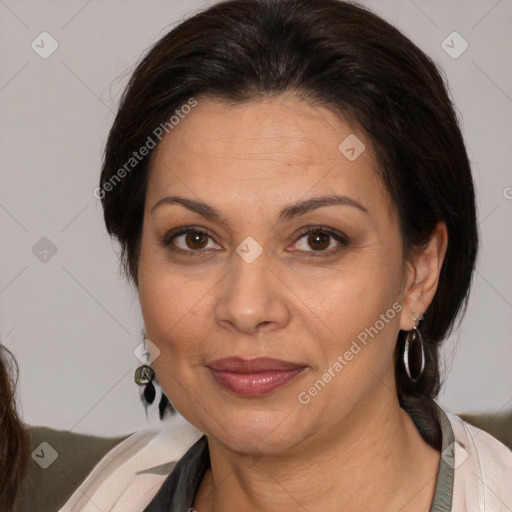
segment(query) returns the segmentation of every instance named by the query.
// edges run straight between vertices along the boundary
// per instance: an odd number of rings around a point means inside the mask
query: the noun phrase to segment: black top
[[[193,508],[193,503],[200,484],[207,470],[210,466],[210,459],[207,439],[204,434],[183,456],[163,483],[158,492],[143,512],[185,512]],[[438,405],[438,414],[442,435],[442,444],[441,451],[443,455],[440,460],[438,476],[433,501],[430,512],[451,512],[454,475],[452,466],[445,460],[450,458],[444,455],[444,451],[454,442],[454,435],[448,418]],[[421,433],[421,424],[415,422]]]

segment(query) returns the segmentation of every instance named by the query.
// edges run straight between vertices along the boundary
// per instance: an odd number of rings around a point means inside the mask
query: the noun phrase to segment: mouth
[[[206,365],[216,382],[222,387],[240,396],[260,396],[268,394],[285,385],[304,371],[308,367],[302,364],[276,359],[262,357],[248,360],[237,357],[231,357],[214,361]]]

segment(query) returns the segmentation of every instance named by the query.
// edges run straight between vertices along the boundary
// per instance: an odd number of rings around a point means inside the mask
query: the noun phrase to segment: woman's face
[[[147,336],[161,351],[153,363],[158,380],[178,411],[200,430],[231,449],[274,453],[331,438],[396,403],[393,353],[399,328],[410,329],[414,320],[401,310],[410,278],[409,265],[405,264],[397,214],[377,173],[368,137],[324,107],[314,107],[290,95],[233,107],[212,99],[197,98],[198,104],[166,135],[154,156],[147,190],[137,283]],[[261,361],[253,366],[224,358],[273,358],[282,362]],[[343,199],[329,205],[321,203],[337,196]],[[317,227],[320,232],[309,234],[305,230]]]

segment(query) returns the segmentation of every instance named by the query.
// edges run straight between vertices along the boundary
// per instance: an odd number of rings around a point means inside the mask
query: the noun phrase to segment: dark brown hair
[[[438,222],[446,222],[449,242],[436,294],[421,324],[426,353],[426,369],[415,384],[408,379],[399,358],[406,332],[399,333],[396,355],[396,385],[400,404],[424,423],[426,440],[433,446],[440,447],[440,433],[435,420],[433,399],[440,390],[439,343],[451,332],[458,314],[465,309],[477,253],[478,239],[474,190],[470,167],[461,132],[442,74],[433,61],[397,29],[367,9],[354,3],[337,0],[229,0],[218,3],[180,23],[153,46],[138,64],[125,91],[106,145],[100,187],[107,231],[120,241],[124,274],[136,284],[146,186],[152,151],[120,180],[118,172],[161,123],[165,123],[174,112],[192,98],[212,97],[234,104],[291,91],[311,103],[327,107],[363,128],[368,135],[380,166],[381,177],[398,211],[406,256],[429,241]]]
[[[9,350],[0,343],[0,511],[10,511],[14,503],[16,495],[26,471],[28,465],[29,435],[17,412],[15,394],[18,371],[17,363]]]

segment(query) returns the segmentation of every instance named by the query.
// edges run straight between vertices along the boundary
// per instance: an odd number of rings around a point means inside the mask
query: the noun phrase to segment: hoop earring
[[[411,382],[417,382],[420,378],[423,372],[425,365],[425,360],[424,345],[422,336],[420,331],[417,325],[415,325],[412,330],[408,331],[405,340],[403,359],[404,363],[405,370],[408,377]],[[412,376],[410,371],[409,354],[410,346],[419,339],[421,355],[421,362],[420,369],[418,373],[415,377]],[[417,317],[413,317],[414,321],[418,323],[423,319],[423,314],[418,321]]]

